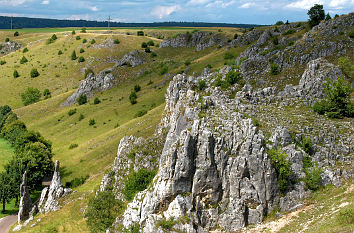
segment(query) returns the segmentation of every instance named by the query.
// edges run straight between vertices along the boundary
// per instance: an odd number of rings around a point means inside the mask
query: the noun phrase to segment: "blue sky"
[[[354,0],[297,0],[293,1],[283,0],[264,1],[258,0],[182,0],[178,1],[144,0],[127,1],[115,0],[8,0],[0,0],[0,15],[6,15],[63,19],[105,20],[110,15],[114,21],[125,22],[149,22],[172,21],[187,21],[210,22],[237,23],[268,24],[272,24],[279,20],[302,21],[307,19],[307,10],[316,3],[323,4],[326,11],[333,15],[336,14],[346,14],[353,11],[354,7]]]

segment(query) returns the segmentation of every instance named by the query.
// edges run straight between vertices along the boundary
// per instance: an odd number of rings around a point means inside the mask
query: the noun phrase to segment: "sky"
[[[105,21],[110,16],[113,21],[120,22],[155,22],[176,21],[226,23],[267,24],[273,24],[279,20],[292,22],[297,21],[304,21],[308,19],[307,12],[314,4],[323,4],[326,12],[329,12],[333,16],[336,14],[346,14],[354,11],[354,0],[294,0],[296,1],[282,0],[265,1],[257,0],[183,0],[175,1],[169,0],[165,1],[157,0],[136,0],[132,1],[120,0],[0,0],[0,15],[7,16],[20,16],[42,18],[67,19],[79,19]]]

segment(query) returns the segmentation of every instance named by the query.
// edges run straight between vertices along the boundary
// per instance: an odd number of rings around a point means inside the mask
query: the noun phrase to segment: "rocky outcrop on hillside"
[[[50,187],[49,188],[47,187],[43,189],[41,195],[40,200],[38,206],[39,212],[42,213],[46,214],[52,211],[56,211],[60,209],[59,200],[60,198],[64,197],[73,191],[70,189],[64,188],[61,182],[60,171],[59,172],[60,165],[59,161],[56,161],[53,176]]]
[[[167,39],[160,43],[160,48],[169,47],[177,48],[178,47],[195,47],[197,51],[201,51],[202,50],[216,45],[221,46],[225,46],[227,43],[227,38],[220,34],[214,34],[210,32],[199,31],[197,32],[192,33],[180,34],[178,35],[174,38]]]
[[[144,63],[144,59],[142,58],[142,54],[138,50],[134,50],[124,55],[124,57],[118,61],[115,65],[116,66],[122,66],[127,65],[133,67],[135,67]]]
[[[15,41],[8,41],[10,42],[0,43],[0,55],[5,55],[18,50],[21,49],[22,45],[19,43]]]
[[[29,190],[27,186],[27,173],[26,171],[23,175],[23,180],[20,186],[20,202],[18,216],[18,224],[26,220],[30,217],[30,213],[32,210],[33,205],[31,199]]]

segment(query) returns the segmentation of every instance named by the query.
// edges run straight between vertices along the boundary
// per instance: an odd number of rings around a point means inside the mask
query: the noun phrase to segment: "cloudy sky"
[[[294,1],[284,0],[207,0],[183,0],[175,1],[169,0],[165,1],[157,0],[136,0],[132,1],[120,0],[0,0],[0,15],[6,15],[63,19],[105,20],[110,15],[114,21],[127,22],[148,22],[171,21],[187,21],[210,22],[239,23],[266,24],[272,24],[279,20],[299,21],[307,19],[307,10],[312,6],[317,3],[323,4],[326,12],[330,12],[330,14],[345,14],[354,11],[354,0],[298,0]]]

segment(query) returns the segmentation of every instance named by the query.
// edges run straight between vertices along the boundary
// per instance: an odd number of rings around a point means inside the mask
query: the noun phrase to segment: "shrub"
[[[19,36],[19,32],[17,30],[14,34],[14,37],[18,37]]]
[[[149,47],[145,48],[145,53],[151,53],[151,51]]]
[[[168,231],[172,230],[173,226],[177,224],[177,220],[176,222],[172,216],[169,220],[163,219],[157,221],[157,226],[158,226],[164,229],[164,230],[168,230]]]
[[[312,152],[312,146],[311,139],[308,137],[303,137],[300,146],[307,154],[311,154]]]
[[[87,39],[83,39],[82,43],[87,43]]]
[[[81,40],[81,37],[80,36],[76,36],[76,40]]]
[[[95,44],[96,43],[95,39],[93,39],[90,41],[91,44]]]
[[[84,115],[82,114],[81,113],[78,120],[80,121],[84,119]]]
[[[226,52],[224,55],[224,59],[227,60],[233,59],[236,57],[230,52]]]
[[[45,89],[43,92],[43,97],[44,95],[45,99],[47,99],[51,97],[51,93],[49,89]]]
[[[162,75],[166,74],[168,71],[168,66],[164,65],[160,68],[160,70],[159,74]]]
[[[85,94],[81,94],[78,98],[77,101],[79,105],[82,105],[87,103],[87,96]]]
[[[90,119],[89,121],[89,125],[92,126],[96,124],[95,120],[94,119]]]
[[[152,181],[157,172],[149,170],[142,168],[138,170],[138,172],[133,171],[127,178],[125,182],[123,193],[128,201],[130,201],[134,199],[135,194],[141,191],[145,190]]]
[[[190,60],[186,60],[184,63],[185,66],[189,66],[191,63],[191,61]]]
[[[56,34],[53,34],[51,38],[53,41],[57,40],[57,38]]]
[[[348,32],[348,35],[350,38],[354,38],[354,30],[352,30]]]
[[[14,79],[15,78],[19,77],[19,74],[17,70],[14,70],[13,75]]]
[[[272,62],[271,67],[270,73],[273,75],[275,75],[279,74],[279,66],[277,64],[273,63]]]
[[[20,64],[24,64],[28,62],[27,58],[24,56],[23,56],[20,61]]]
[[[341,68],[345,75],[351,78],[354,77],[354,65],[352,65],[352,63],[349,57],[340,57],[338,60],[339,67]]]
[[[120,44],[120,40],[118,39],[114,39],[114,44]]]
[[[58,53],[58,55],[62,55],[63,54],[62,50],[59,50]]]
[[[147,43],[148,46],[154,46],[155,45],[153,40],[149,40]]]
[[[121,201],[116,199],[114,194],[111,189],[103,192],[98,192],[94,197],[89,200],[87,210],[85,214],[87,225],[91,232],[105,232],[115,221],[118,215],[124,211],[124,203]]]
[[[277,149],[273,149],[268,151],[270,158],[272,166],[274,167],[277,173],[278,185],[279,191],[283,194],[284,194],[288,187],[289,179],[291,174],[292,174],[290,162],[287,159],[287,154]]]
[[[86,77],[90,74],[93,74],[94,76],[94,73],[92,69],[89,68],[85,70],[84,78],[88,78]]]
[[[144,32],[142,31],[137,31],[137,36],[144,36]]]
[[[226,76],[226,82],[227,82],[231,85],[233,85],[237,83],[241,83],[240,82],[242,79],[243,81],[242,76],[240,72],[231,72],[233,71],[229,72]]]
[[[141,47],[143,48],[147,48],[148,46],[146,42],[142,42]]]
[[[77,58],[77,56],[75,50],[72,52],[71,59],[72,60],[76,60]]]
[[[235,32],[233,39],[237,39],[238,38],[238,34],[236,33]]]
[[[79,52],[82,53],[86,52],[85,51],[82,47]]]
[[[96,105],[102,102],[100,100],[97,96],[94,100],[94,104]]]
[[[297,31],[293,29],[290,29],[285,32],[281,34],[285,35],[290,35],[295,33]]]
[[[6,61],[2,60],[0,61],[0,65],[5,65],[6,63]]]
[[[158,55],[154,52],[152,52],[150,56],[153,58],[157,56]]]
[[[275,25],[283,25],[285,23],[282,21],[277,21]]]
[[[274,45],[278,45],[279,44],[279,40],[278,36],[275,36],[271,38],[271,40],[273,44]]]
[[[6,37],[5,42],[9,42],[10,40],[11,39],[7,38]]]
[[[200,90],[201,91],[205,89],[207,85],[205,80],[199,80],[198,85],[198,90]]]
[[[25,53],[29,51],[27,47],[25,48],[24,48],[22,52]]]
[[[79,186],[85,183],[85,181],[90,177],[88,176],[85,177],[75,178],[72,180],[68,182],[66,182],[65,186],[68,188],[74,188]],[[76,144],[71,144],[70,147],[72,146],[76,146],[74,148],[78,147],[78,145]],[[72,147],[71,149],[73,149]]]
[[[147,114],[147,111],[145,110],[141,110],[139,111],[135,114],[136,119],[137,117],[141,117]]]
[[[135,85],[134,87],[134,91],[137,92],[139,92],[141,89],[140,85]]]
[[[78,147],[78,144],[70,144],[69,148],[70,150]]]
[[[25,92],[21,94],[22,101],[25,106],[30,105],[30,104],[38,102],[40,99],[41,95],[40,91],[36,88],[28,87]]]
[[[354,223],[354,209],[350,208],[346,209],[342,209],[340,210],[337,218],[338,218],[339,222],[340,222],[344,225],[349,225]]]
[[[137,102],[137,95],[135,91],[132,91],[129,97],[129,99],[132,105],[136,104]]]
[[[328,12],[325,18],[326,21],[330,20],[331,18],[330,14]]]
[[[77,109],[75,108],[76,109],[71,109],[68,111],[68,115],[71,116],[77,113]]]
[[[74,29],[72,32],[72,35],[75,35],[76,33],[76,31]]]
[[[40,75],[37,69],[33,68],[30,73],[30,77],[33,78],[38,77]]]
[[[82,28],[81,31],[81,33],[86,33],[86,28]]]
[[[80,56],[78,60],[79,63],[86,61],[85,60],[83,56]]]
[[[325,18],[325,13],[323,9],[323,5],[317,4],[316,4],[312,7],[311,7],[307,14],[309,15],[309,24],[312,28],[313,27],[319,24],[321,20],[324,20]]]
[[[307,188],[313,191],[315,191],[319,189],[321,185],[321,173],[324,171],[316,166],[314,167],[305,168],[303,169],[306,175],[304,179],[302,180],[304,181]]]

